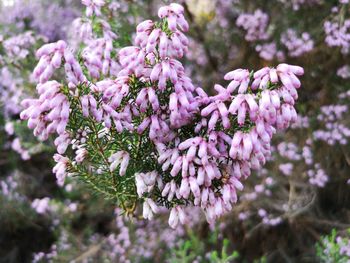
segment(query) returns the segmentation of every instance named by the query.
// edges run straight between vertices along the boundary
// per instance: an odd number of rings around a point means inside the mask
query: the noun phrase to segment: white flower
[[[155,203],[152,199],[146,198],[143,204],[143,216],[145,219],[152,220],[153,218],[153,214],[158,212],[159,210],[159,209]]]
[[[111,164],[110,166],[110,170],[111,172],[115,171],[118,166],[119,164],[120,166],[119,175],[121,176],[125,175],[127,168],[129,163],[130,157],[129,153],[125,151],[118,151],[118,152],[111,155],[108,160]]]
[[[172,208],[172,210],[171,210],[168,222],[170,226],[171,227],[175,229],[177,227],[179,222],[182,224],[187,224],[188,222],[187,216],[186,215],[183,209],[179,206]]]
[[[50,208],[49,204],[50,200],[48,197],[46,197],[42,199],[36,199],[32,202],[31,207],[36,210],[37,213],[39,214],[43,214],[47,212]]]
[[[158,174],[156,171],[151,171],[153,172],[143,173],[139,173],[135,174],[135,178],[136,182],[137,192],[140,198],[143,194],[143,193],[152,191],[153,188],[155,184]]]

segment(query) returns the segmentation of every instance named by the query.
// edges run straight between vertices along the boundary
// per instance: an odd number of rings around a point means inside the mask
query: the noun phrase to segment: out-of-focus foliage
[[[350,241],[349,237],[350,233],[350,230],[347,231],[345,236],[340,236],[334,228],[330,234],[322,237],[319,243],[316,244],[317,254],[318,258],[323,262],[334,262],[345,263],[349,261],[350,253]]]

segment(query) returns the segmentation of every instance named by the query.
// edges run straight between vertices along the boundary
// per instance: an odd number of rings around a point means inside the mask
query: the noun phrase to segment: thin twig
[[[90,246],[87,251],[86,251],[82,254],[76,258],[71,261],[76,263],[80,262],[85,262],[83,261],[92,257],[97,254],[100,250],[105,241],[105,239],[98,244]]]

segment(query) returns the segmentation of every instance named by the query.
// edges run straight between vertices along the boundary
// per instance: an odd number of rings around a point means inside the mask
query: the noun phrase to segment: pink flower
[[[292,163],[287,163],[285,164],[281,164],[279,165],[279,169],[284,175],[289,176],[291,175],[293,171],[293,167],[294,167]]]
[[[245,39],[250,42],[256,41],[259,40],[265,40],[270,36],[267,32],[268,22],[269,22],[269,18],[267,14],[263,12],[259,9],[252,14],[242,14],[237,18],[236,23],[237,26],[242,28],[247,31],[246,34]]]
[[[59,186],[63,186],[65,179],[68,174],[67,169],[70,162],[68,158],[58,154],[55,154],[54,157],[55,162],[57,163],[53,169],[53,173],[56,173],[57,183]]]
[[[40,214],[44,214],[51,209],[49,204],[50,200],[48,197],[46,197],[41,199],[36,199],[32,202],[31,207],[36,210],[37,213]]]
[[[38,137],[43,140],[46,140],[50,134],[57,132],[58,134],[62,134],[65,130],[66,126],[68,122],[70,105],[67,99],[64,95],[60,93],[61,84],[55,81],[49,81],[44,84],[38,85],[37,88],[38,92],[40,95],[39,99],[28,99],[23,101],[22,105],[25,109],[21,113],[21,119],[28,120],[28,127],[34,130],[34,135]]]
[[[86,11],[86,16],[89,17],[93,15],[94,13],[96,16],[100,16],[101,14],[101,7],[105,5],[105,0],[82,0],[82,4],[86,6],[87,6]]]
[[[57,149],[57,151],[59,154],[63,154],[65,153],[67,148],[71,142],[71,139],[69,133],[65,132],[61,134],[55,139],[54,143]]]
[[[302,67],[284,64],[281,64],[277,66],[277,73],[283,85],[290,89],[296,88],[296,89],[300,88],[301,85],[299,79],[295,76],[299,76],[304,74],[304,71]]]
[[[238,86],[239,88],[238,93],[246,93],[250,79],[250,74],[248,70],[242,69],[237,69],[226,74],[224,78],[226,80],[232,80],[230,84],[228,85],[227,89],[229,93],[233,93],[236,89]]]
[[[50,79],[54,72],[54,70],[60,67],[62,58],[63,58],[64,52],[68,44],[61,40],[56,43],[52,43],[44,45],[36,53],[37,57],[40,57],[40,60],[33,72],[33,75],[35,79],[40,81],[40,83],[45,83]]]
[[[257,119],[258,111],[258,105],[255,100],[254,96],[249,94],[240,94],[234,98],[229,108],[229,112],[234,115],[237,114],[237,121],[239,125],[243,125],[245,122],[246,117],[246,113],[249,112],[250,118],[250,119],[254,121]]]
[[[172,31],[176,31],[177,30],[177,26],[179,26],[181,30],[186,31],[188,31],[189,27],[188,23],[187,22],[184,17],[184,9],[181,5],[174,3],[173,3],[168,6],[162,7],[159,9],[158,16],[161,18],[167,18],[168,22],[169,29]]]

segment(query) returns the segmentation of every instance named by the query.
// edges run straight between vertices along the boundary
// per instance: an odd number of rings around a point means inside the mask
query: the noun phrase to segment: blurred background
[[[20,101],[34,94],[36,87],[30,75],[37,62],[35,52],[42,44],[63,39],[76,49],[81,45],[77,41],[79,19],[84,15],[85,7],[77,0],[0,0],[0,262],[350,262],[350,117],[349,112],[350,88],[350,5],[348,0],[180,0],[176,2],[184,5],[190,26],[190,49],[183,62],[194,83],[211,93],[214,83],[222,83],[225,72],[238,68],[259,69],[265,66],[274,66],[283,62],[302,66],[305,70],[298,106],[299,120],[292,128],[276,136],[273,155],[266,168],[248,178],[235,208],[215,225],[208,225],[200,211],[191,209],[198,219],[173,231],[167,225],[167,215],[160,215],[151,222],[135,218],[125,218],[114,204],[105,200],[74,178],[60,188],[52,172],[54,147],[52,142],[39,142],[19,119]],[[118,46],[132,45],[136,25],[143,20],[155,18],[159,7],[170,2],[153,0],[107,0],[102,14],[118,35]]]

